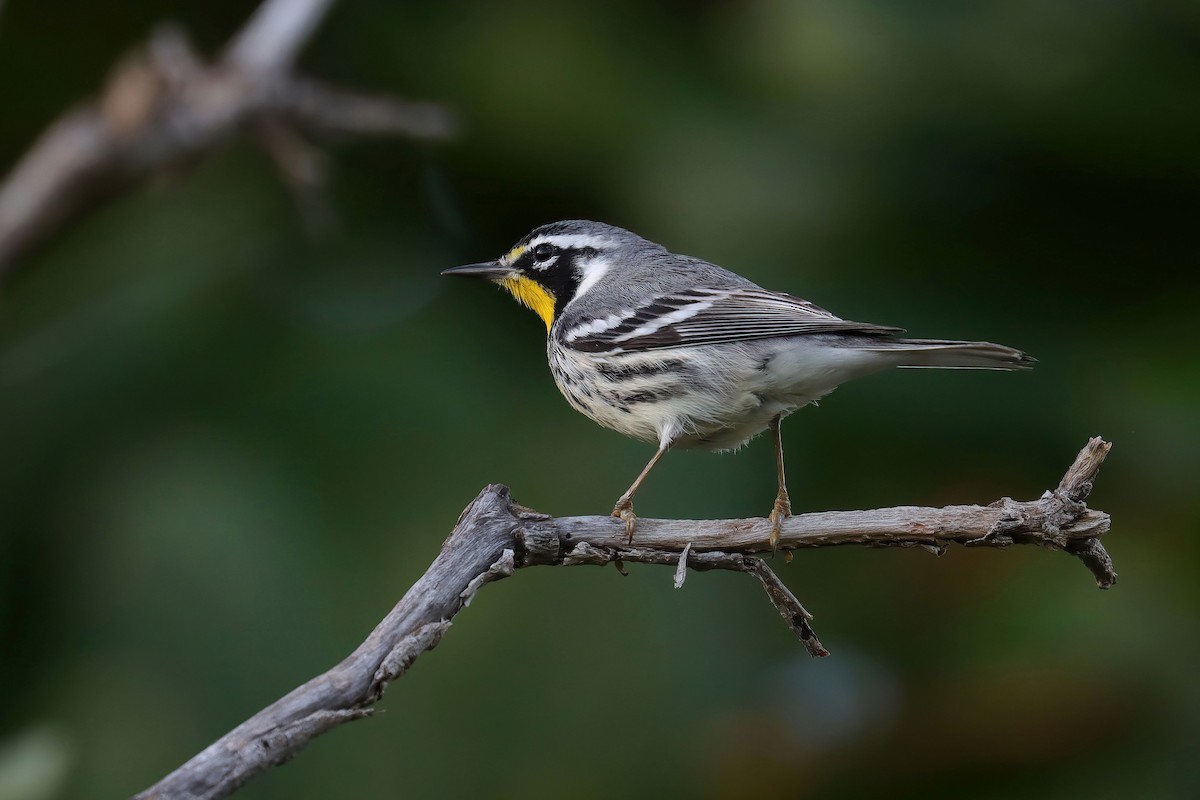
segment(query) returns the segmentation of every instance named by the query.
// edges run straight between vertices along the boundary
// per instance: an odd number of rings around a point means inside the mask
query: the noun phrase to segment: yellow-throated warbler
[[[785,481],[780,423],[789,413],[824,396],[842,383],[890,367],[916,367],[1009,370],[1028,368],[1035,360],[1014,348],[985,342],[898,338],[901,329],[845,320],[796,296],[765,290],[744,277],[697,258],[677,254],[623,229],[594,221],[574,220],[543,225],[526,236],[498,260],[446,269],[442,274],[484,277],[501,285],[546,323],[548,358],[555,382],[571,406],[603,426],[658,446],[658,450],[614,507],[613,515],[623,520],[631,542],[634,530],[633,497],[653,466],[673,446],[723,450],[736,448],[768,428],[774,430],[779,492],[771,512],[771,547],[778,543],[781,519],[792,513]]]

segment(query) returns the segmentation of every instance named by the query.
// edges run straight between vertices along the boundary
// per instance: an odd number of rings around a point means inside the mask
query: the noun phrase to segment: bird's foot
[[[775,499],[772,511],[768,517],[771,523],[771,529],[768,543],[771,548],[772,552],[776,551],[782,534],[781,524],[783,520],[791,516],[792,512],[789,498],[786,494],[782,494]]]
[[[628,498],[623,498],[618,501],[613,510],[612,516],[621,520],[624,522],[627,539],[627,543],[631,545],[636,525],[637,518],[634,513],[632,499]]]

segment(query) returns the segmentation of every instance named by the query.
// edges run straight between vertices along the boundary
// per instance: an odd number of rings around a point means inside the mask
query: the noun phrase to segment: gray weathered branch
[[[100,97],[67,111],[43,133],[0,185],[0,280],[11,271],[17,259],[83,212],[116,194],[151,177],[191,163],[247,130],[275,131],[258,139],[270,151],[290,187],[310,187],[322,173],[314,169],[311,148],[296,147],[299,137],[278,135],[280,129],[296,129],[312,135],[393,136],[438,139],[451,135],[455,123],[446,108],[338,88],[294,73],[292,63],[334,0],[265,0],[217,60],[208,64],[194,52],[179,29],[164,26],[153,33],[146,47],[127,56],[114,68]],[[311,203],[312,195],[297,198]]]
[[[289,68],[333,4],[333,0],[265,0],[229,44],[225,57],[226,62],[249,70],[268,71]]]
[[[431,566],[359,647],[342,662],[259,712],[137,797],[142,798],[217,798],[227,796],[259,773],[292,757],[315,737],[347,721],[367,716],[390,682],[400,677],[424,651],[434,648],[451,625],[452,618],[474,598],[481,587],[527,566],[644,562],[675,567],[675,586],[681,586],[687,570],[725,569],[750,573],[760,581],[770,600],[812,655],[827,655],[811,627],[811,616],[758,554],[768,551],[769,521],[762,519],[695,521],[639,519],[635,546],[626,545],[624,523],[607,516],[552,518],[517,505],[505,486],[491,485],[465,509]],[[786,549],[853,544],[873,546],[920,546],[941,554],[950,543],[987,547],[1034,544],[1078,556],[1104,589],[1114,584],[1117,576],[1099,538],[1109,530],[1109,515],[1087,508],[1084,502],[1110,444],[1094,437],[1081,452],[1056,489],[1033,501],[1019,502],[1006,498],[989,506],[913,507],[803,514],[785,520],[780,547]]]

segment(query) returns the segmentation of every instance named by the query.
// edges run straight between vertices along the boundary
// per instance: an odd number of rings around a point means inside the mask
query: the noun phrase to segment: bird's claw
[[[617,503],[612,512],[612,516],[621,520],[624,522],[627,539],[627,543],[631,545],[636,525],[637,518],[633,510],[633,505],[631,500],[623,499]]]
[[[771,524],[771,529],[769,538],[769,542],[772,552],[776,551],[782,534],[782,521],[792,515],[791,507],[789,498],[785,495],[780,495],[776,499],[769,517]]]

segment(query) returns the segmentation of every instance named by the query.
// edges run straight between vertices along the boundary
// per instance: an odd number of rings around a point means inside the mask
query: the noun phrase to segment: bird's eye
[[[537,261],[547,261],[557,253],[558,248],[551,244],[547,243],[542,243],[533,248],[533,255]]]

